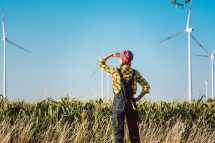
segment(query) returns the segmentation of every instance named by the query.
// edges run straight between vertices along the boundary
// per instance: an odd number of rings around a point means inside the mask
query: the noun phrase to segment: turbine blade
[[[98,66],[94,71],[90,77],[91,78],[98,72],[99,68]]]
[[[3,13],[2,15],[2,29],[3,39],[4,41],[6,36],[5,31],[5,21]]]
[[[209,57],[208,55],[194,55],[197,56],[206,58],[210,58]]]
[[[199,46],[200,47],[204,50],[204,52],[208,54],[209,56],[209,53],[206,48],[204,48],[202,44],[195,38],[193,34],[191,34],[191,37]]]
[[[179,32],[178,32],[160,41],[159,43],[162,43],[168,40],[180,35],[184,33],[186,31],[181,31]]]
[[[98,47],[99,46],[96,46],[97,50],[97,53],[100,60],[101,58],[101,53]]]
[[[187,20],[187,24],[186,28],[189,28],[190,24],[191,15],[192,7],[192,0],[190,2],[190,6]]]
[[[12,45],[21,49],[22,50],[26,51],[24,52],[32,53],[30,51],[15,43],[7,39],[6,40],[7,42]]]
[[[215,49],[214,49],[211,55],[212,56],[214,56],[215,50]]]

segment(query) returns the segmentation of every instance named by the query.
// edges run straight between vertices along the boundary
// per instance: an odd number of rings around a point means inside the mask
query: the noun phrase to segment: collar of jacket
[[[126,65],[122,65],[121,70],[124,71],[130,69],[132,67],[130,65],[124,64]]]

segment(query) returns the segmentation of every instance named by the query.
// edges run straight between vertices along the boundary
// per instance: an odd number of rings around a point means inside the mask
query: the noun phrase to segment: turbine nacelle
[[[192,28],[187,28],[186,27],[185,32],[190,33],[194,31],[194,29]]]

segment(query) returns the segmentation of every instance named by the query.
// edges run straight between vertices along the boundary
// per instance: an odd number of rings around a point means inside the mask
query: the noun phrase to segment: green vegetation
[[[18,101],[12,102],[5,100],[0,100],[0,142],[4,143],[13,142],[15,143],[20,142],[24,143],[31,142],[39,142],[44,143],[57,142],[98,143],[104,143],[113,142],[113,130],[111,124],[111,111],[112,101],[92,100],[93,101],[83,102],[75,99],[63,98],[58,102],[50,98],[37,103],[27,103],[23,101]],[[211,143],[215,143],[215,102],[210,100],[208,103],[202,103],[199,101],[190,104],[186,102],[181,103],[177,102],[146,102],[142,101],[138,103],[139,111],[139,121],[141,142],[148,143],[173,142],[178,143],[182,142],[197,143],[202,143],[206,142]],[[128,134],[126,130],[126,142],[128,142]]]

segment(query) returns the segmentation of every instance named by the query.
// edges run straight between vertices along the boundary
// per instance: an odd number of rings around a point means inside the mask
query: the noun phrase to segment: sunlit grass
[[[10,143],[8,142],[21,143],[37,142],[46,143],[61,143],[65,142],[72,143],[109,143],[113,142],[113,129],[111,123],[111,111],[112,101],[93,100],[85,102],[79,100],[67,98],[62,98],[59,102],[50,98],[37,103],[27,103],[23,101],[15,101],[13,102],[5,100],[0,100],[0,142],[3,143]],[[215,105],[214,101],[210,101],[210,103],[202,103],[199,101],[190,104],[186,102],[181,103],[177,102],[146,102],[142,101],[138,104],[139,110],[139,126],[141,142],[146,143],[179,143],[183,142],[196,143],[215,143]],[[128,132],[126,128],[125,139],[128,143]]]

